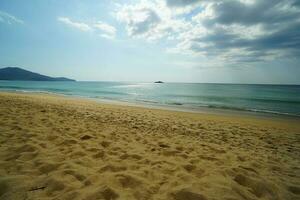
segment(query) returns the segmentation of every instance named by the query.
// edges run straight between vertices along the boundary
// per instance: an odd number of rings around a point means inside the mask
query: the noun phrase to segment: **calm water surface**
[[[162,84],[148,83],[111,82],[49,82],[27,81],[0,81],[0,90],[9,91],[38,92],[47,92],[75,96],[91,98],[113,100],[164,106],[171,105],[177,107],[183,108],[200,109],[204,107],[237,110],[242,110],[256,112],[280,114],[294,116],[300,116],[300,86],[282,85],[253,85],[231,84],[212,84],[190,83],[166,83]]]

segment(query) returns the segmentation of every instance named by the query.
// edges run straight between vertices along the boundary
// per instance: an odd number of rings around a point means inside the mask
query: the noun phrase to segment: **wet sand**
[[[38,94],[5,93],[1,91],[0,98],[0,200],[39,199],[55,199],[90,200],[103,199],[108,200],[121,199],[194,200],[285,199],[300,199],[300,119],[261,118],[242,115],[202,114],[108,104],[80,99]]]

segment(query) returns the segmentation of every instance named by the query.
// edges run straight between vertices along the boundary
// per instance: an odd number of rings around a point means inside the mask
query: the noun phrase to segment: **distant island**
[[[63,77],[51,77],[43,75],[29,71],[25,70],[21,68],[15,67],[7,67],[5,68],[1,68],[0,71],[0,80],[10,80],[29,81],[75,81],[75,80]]]
[[[165,83],[162,81],[156,81],[153,83]]]

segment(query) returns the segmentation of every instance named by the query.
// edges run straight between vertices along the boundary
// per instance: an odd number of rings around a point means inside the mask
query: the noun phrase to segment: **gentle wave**
[[[245,108],[230,106],[217,105],[199,104],[193,104],[192,108],[193,107],[202,107],[215,109],[228,110],[241,111],[245,111],[259,113],[265,113],[270,114],[283,115],[296,117],[300,117],[300,114],[289,113],[285,112],[273,111],[269,110],[255,109]],[[175,102],[173,103],[165,103],[169,105],[181,106],[183,105],[187,107],[190,107],[191,104],[187,104]]]
[[[11,90],[27,92],[63,92],[61,93],[66,92],[70,92],[70,90],[64,89],[58,89],[48,88],[42,89],[44,88],[37,88],[39,89],[35,88],[27,87],[11,86],[5,87],[7,86],[0,86],[0,90]]]
[[[202,95],[165,95],[176,99],[176,98],[187,99],[203,100],[212,101],[217,101],[222,102],[226,101],[230,102],[239,100],[248,101],[258,102],[275,103],[285,103],[296,104],[300,104],[300,99],[298,100],[277,99],[270,99],[264,98],[266,99],[260,98],[255,98],[247,97],[249,98],[243,97],[231,97],[221,96],[223,97],[216,96],[212,96],[206,95],[208,96]]]
[[[128,95],[128,93],[122,92],[108,91],[94,91],[95,94],[106,94],[121,95]]]
[[[73,82],[75,83],[62,82],[58,84],[50,82],[16,82],[12,81],[0,82],[0,90],[5,91],[30,92],[37,93],[46,93],[80,97],[83,98],[89,98],[138,103],[143,104],[150,104],[167,107],[169,106],[181,108],[185,108],[194,110],[203,108],[224,109],[242,111],[246,111],[258,113],[264,113],[286,115],[300,117],[300,86],[287,86],[249,85],[203,84],[151,84],[142,84],[107,82]]]
[[[229,106],[222,106],[212,105],[208,105],[203,107],[207,107],[215,109],[233,110],[240,111],[247,111],[251,112],[264,113],[280,115],[285,115],[289,116],[300,117],[300,114],[289,113],[285,112],[274,111],[258,109],[254,109],[244,108]],[[201,105],[200,107],[202,107]]]
[[[176,102],[166,102],[166,104],[171,105],[175,105],[179,106],[184,105],[184,103]]]
[[[159,105],[164,106],[162,105],[181,106],[186,106],[187,108],[192,107],[196,107],[200,108],[203,107],[215,109],[233,110],[240,111],[245,111],[259,113],[263,113],[279,115],[283,115],[295,117],[300,117],[300,114],[289,113],[285,112],[281,112],[268,110],[254,109],[245,108],[230,106],[217,105],[203,104],[198,104],[194,103],[194,104],[189,103],[177,102],[161,102],[152,100],[136,99],[135,100],[136,102],[147,103]],[[132,100],[130,99],[123,99],[110,97],[94,96],[81,95],[67,94],[61,93],[57,91],[67,91],[59,89],[51,91],[45,90],[34,90],[28,89],[30,90],[18,89],[23,87],[10,87],[9,89],[5,88],[5,91],[12,91],[26,93],[37,93],[52,94],[56,94],[70,96],[74,96],[82,98],[102,99],[106,100],[121,101],[128,102],[132,102]],[[123,95],[127,93],[114,92],[98,91],[97,91],[97,93],[108,94],[121,94]],[[188,106],[191,105],[193,106]]]
[[[159,104],[160,102],[152,100],[148,100],[138,99],[136,101],[140,102],[149,103]]]
[[[140,88],[147,87],[151,87],[155,86],[151,83],[141,83],[137,84],[133,84],[119,85],[111,86],[111,88]]]

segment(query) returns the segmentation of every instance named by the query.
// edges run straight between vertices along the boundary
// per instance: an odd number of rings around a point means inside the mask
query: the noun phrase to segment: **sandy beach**
[[[1,92],[0,97],[0,200],[49,199],[92,200],[97,199],[111,200],[117,199],[158,200],[238,200],[242,199],[251,200],[259,199],[268,200],[295,200],[300,198],[300,120],[279,118],[214,114],[202,114],[108,104],[87,100],[40,94],[7,93]]]

